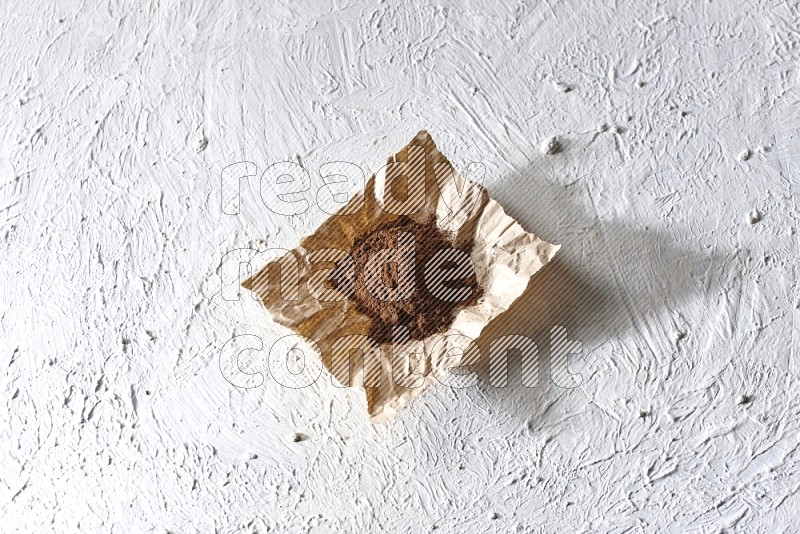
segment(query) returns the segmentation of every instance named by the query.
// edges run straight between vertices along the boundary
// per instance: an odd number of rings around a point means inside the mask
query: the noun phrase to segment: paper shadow
[[[599,348],[622,337],[644,340],[632,349],[669,354],[686,330],[680,310],[688,301],[712,290],[717,278],[713,273],[724,263],[722,254],[713,250],[692,248],[689,243],[680,243],[667,232],[646,227],[640,205],[618,214],[598,213],[586,190],[575,184],[566,186],[531,177],[531,189],[537,193],[519,199],[518,184],[499,184],[491,193],[523,227],[548,241],[562,244],[562,248],[551,263],[533,277],[524,294],[502,315],[486,327],[477,342],[481,352],[480,364],[475,367],[486,385],[490,382],[489,359],[502,356],[491,352],[492,342],[503,336],[520,335],[533,339],[538,347],[538,380],[534,386],[522,384],[530,370],[519,351],[508,351],[508,385],[497,389],[501,403],[530,417],[543,416],[549,406],[589,377],[580,375],[580,359],[587,360]],[[563,328],[569,340],[582,343],[582,352],[572,359],[551,357],[553,327]],[[621,365],[635,367],[637,362],[625,360]]]

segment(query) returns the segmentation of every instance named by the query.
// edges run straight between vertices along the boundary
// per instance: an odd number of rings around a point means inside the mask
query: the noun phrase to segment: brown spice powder
[[[352,263],[337,265],[329,277],[337,289],[352,288],[350,298],[358,311],[373,319],[368,334],[375,342],[384,343],[398,340],[392,337],[393,326],[405,326],[411,339],[418,340],[446,331],[452,324],[456,310],[475,303],[482,294],[473,269],[464,270],[458,261],[439,262],[439,268],[446,270],[461,267],[460,274],[468,274],[465,278],[442,282],[435,280],[437,272],[432,272],[431,289],[426,283],[425,270],[428,263],[439,251],[461,250],[461,257],[468,256],[472,248],[472,242],[460,247],[454,247],[447,235],[438,228],[434,216],[421,225],[404,216],[369,231],[355,240],[351,253]],[[442,294],[441,287],[461,293],[458,301]],[[455,256],[448,252],[441,256]],[[435,265],[428,270],[437,270]]]

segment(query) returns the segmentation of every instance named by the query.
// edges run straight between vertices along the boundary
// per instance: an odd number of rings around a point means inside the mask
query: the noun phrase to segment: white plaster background
[[[6,2],[0,9],[0,396],[0,519],[3,531],[420,532],[509,532],[793,531],[800,521],[800,386],[797,198],[800,193],[800,7],[794,1],[618,2],[376,2],[121,2],[31,1]],[[389,424],[371,426],[358,396],[322,381],[305,390],[284,389],[269,377],[256,389],[234,389],[221,374],[218,351],[234,333],[280,334],[257,306],[221,313],[218,266],[225,251],[246,245],[292,247],[326,216],[318,208],[288,219],[268,213],[258,199],[257,180],[243,189],[240,216],[221,213],[219,173],[226,164],[249,159],[259,167],[297,157],[313,172],[329,160],[349,160],[372,172],[420,129],[428,129],[457,167],[483,161],[489,192],[530,230],[565,246],[525,311],[520,333],[538,336],[546,357],[545,326],[562,323],[584,346],[579,387],[492,388],[485,384],[462,391],[434,388]],[[560,135],[564,152],[546,157],[538,147],[547,136]],[[753,225],[747,217],[754,208],[764,217]],[[310,438],[294,443],[294,431]]]

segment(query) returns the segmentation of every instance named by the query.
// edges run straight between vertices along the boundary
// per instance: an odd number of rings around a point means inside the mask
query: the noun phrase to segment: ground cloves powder
[[[420,340],[434,334],[445,332],[450,326],[458,309],[474,304],[483,294],[468,256],[472,248],[472,242],[457,247],[453,246],[451,238],[437,226],[435,218],[431,216],[423,223],[419,223],[406,216],[401,217],[377,227],[355,239],[348,262],[338,264],[329,277],[335,288],[346,291],[357,310],[372,319],[368,334],[377,343],[397,342],[398,333],[394,327],[405,327],[409,339]]]

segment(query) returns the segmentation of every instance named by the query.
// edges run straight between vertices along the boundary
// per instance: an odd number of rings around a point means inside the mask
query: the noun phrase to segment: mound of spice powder
[[[438,228],[434,216],[421,224],[403,216],[364,233],[355,240],[350,254],[353,262],[337,264],[329,278],[336,289],[353,288],[349,297],[358,311],[373,319],[368,334],[376,342],[385,343],[399,340],[393,336],[393,326],[405,327],[411,340],[420,340],[434,334],[445,332],[451,326],[457,309],[474,304],[483,295],[468,258],[472,243],[454,247],[449,236]]]

